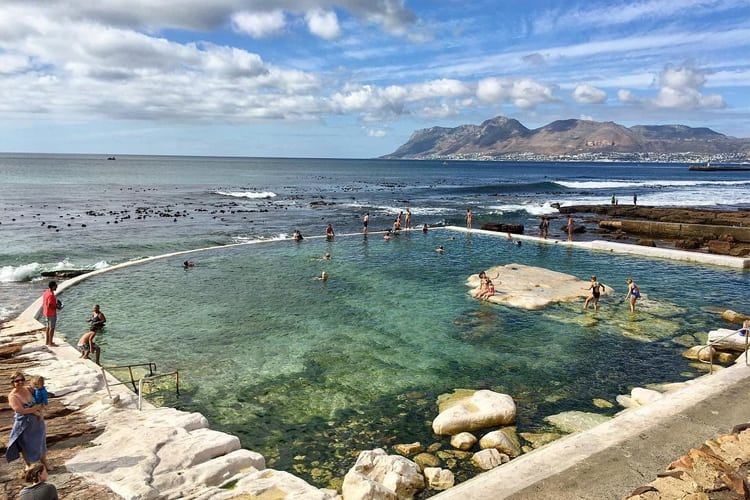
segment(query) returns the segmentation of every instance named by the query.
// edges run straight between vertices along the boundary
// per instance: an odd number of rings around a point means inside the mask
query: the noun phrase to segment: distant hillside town
[[[392,153],[382,157],[388,159],[434,159],[542,161],[630,161],[653,162],[704,162],[729,163],[750,161],[750,139],[734,138],[704,127],[695,128],[682,125],[637,125],[629,128],[616,123],[573,119],[555,121],[542,127],[529,129],[515,119],[499,116],[477,125],[462,125],[454,128],[434,127],[416,131],[405,144]]]

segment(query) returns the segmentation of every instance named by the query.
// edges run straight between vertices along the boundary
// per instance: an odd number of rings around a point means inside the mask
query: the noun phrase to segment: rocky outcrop
[[[65,343],[51,350],[40,345],[39,324],[34,321],[27,324],[11,324],[0,333],[0,343],[12,357],[0,361],[0,375],[9,378],[11,372],[20,369],[28,375],[44,375],[52,397],[46,417],[48,446],[52,445],[48,455],[54,467],[50,481],[58,485],[63,498],[94,498],[106,500],[117,498],[149,499],[210,498],[219,500],[251,495],[281,499],[290,498],[329,499],[335,496],[285,472],[266,470],[263,455],[242,448],[237,437],[209,429],[207,419],[198,413],[189,413],[170,408],[155,408],[146,402],[142,411],[136,408],[137,396],[121,386],[111,387],[113,398],[107,394],[101,369],[91,362],[78,359],[79,353]],[[15,464],[0,472],[0,496],[13,499],[21,485],[12,479],[19,473]],[[10,429],[12,411],[0,409],[0,431]]]
[[[708,343],[715,347],[717,349],[739,352],[744,352],[749,339],[737,330],[723,329],[718,329],[709,332],[708,337]]]
[[[665,472],[651,482],[638,488],[625,498],[629,500],[680,499],[739,498],[750,498],[750,489],[746,480],[747,470],[750,465],[750,431],[746,430],[735,434],[722,435],[713,440],[709,440],[699,447],[691,449],[684,455],[670,464]],[[717,495],[712,497],[709,493]]]
[[[399,500],[410,499],[425,487],[425,481],[417,464],[399,455],[387,455],[383,449],[376,449],[361,452],[355,464],[345,476],[342,491],[344,500],[381,500],[386,499]]]
[[[481,225],[480,229],[490,231],[515,234],[524,234],[524,224],[515,224],[493,223],[486,223]]]
[[[478,390],[469,397],[454,401],[452,405],[442,410],[432,423],[433,431],[439,435],[453,435],[491,427],[511,424],[515,421],[516,413],[516,406],[511,396],[494,392],[489,390]]]
[[[636,220],[695,225],[724,226],[729,227],[750,228],[750,210],[727,211],[704,209],[655,207],[624,205],[606,205],[582,205],[560,206],[558,211],[562,214],[589,213],[619,219],[632,219]]]
[[[588,290],[589,282],[564,273],[558,272],[543,268],[523,265],[514,263],[503,266],[497,266],[486,270],[486,274],[492,280],[497,293],[485,300],[498,304],[532,310],[541,309],[553,303],[581,301],[590,294]],[[470,276],[467,281],[467,285],[472,288],[472,295],[476,297],[480,284],[478,274]],[[605,285],[601,295],[606,295],[612,293],[612,288]]]

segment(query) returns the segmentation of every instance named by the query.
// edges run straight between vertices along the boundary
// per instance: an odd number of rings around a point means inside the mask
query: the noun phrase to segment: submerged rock
[[[562,431],[568,433],[581,432],[592,428],[602,423],[609,421],[611,417],[595,413],[576,411],[569,411],[549,416],[544,418],[545,421],[553,425]]]
[[[531,447],[535,449],[560,439],[562,435],[558,433],[547,432],[545,433],[520,433],[520,436],[527,442],[531,443]]]
[[[722,318],[726,321],[733,323],[743,324],[742,323],[747,320],[750,320],[750,316],[736,312],[732,310],[726,310],[721,313]]]
[[[516,413],[516,406],[511,396],[494,392],[489,390],[478,390],[469,397],[458,400],[441,412],[435,419],[432,424],[433,431],[439,435],[452,435],[467,431],[471,431],[491,427],[511,424],[515,421]]]
[[[593,405],[599,408],[605,409],[614,407],[614,405],[610,402],[604,399],[598,398],[596,398],[592,400]]]
[[[436,456],[429,453],[420,453],[413,458],[414,462],[424,469],[426,467],[440,467],[440,460]]]
[[[376,449],[361,452],[355,464],[345,476],[342,491],[343,497],[347,500],[384,499],[395,500],[410,499],[425,487],[424,479],[417,464],[404,457],[396,455],[387,455],[383,449]]]
[[[394,451],[400,454],[405,456],[409,456],[420,452],[424,449],[420,442],[415,442],[408,444],[397,444],[393,446]]]

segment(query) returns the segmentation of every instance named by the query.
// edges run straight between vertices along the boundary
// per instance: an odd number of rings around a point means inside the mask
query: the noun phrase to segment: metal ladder
[[[710,364],[709,374],[713,374],[713,353],[710,357],[710,360],[708,361],[701,360],[701,354],[704,349],[710,348],[724,340],[736,334],[738,332],[734,331],[727,335],[713,341],[702,347],[697,353],[698,361],[705,364]],[[750,345],[750,331],[744,335],[745,339],[745,347],[744,351],[745,359],[745,365],[750,367],[750,363],[748,359],[748,349]]]
[[[112,399],[111,386],[131,384],[135,393],[138,395],[138,410],[142,410],[143,390],[144,385],[152,382],[158,379],[166,377],[175,377],[175,391],[177,396],[180,396],[179,387],[179,371],[174,371],[161,374],[156,373],[156,364],[152,362],[145,363],[111,366],[101,366],[102,375],[109,398]],[[129,382],[121,382],[110,384],[107,375],[108,370],[126,369],[128,369],[130,380]],[[133,369],[138,367],[147,367],[149,374],[138,379],[134,376]]]

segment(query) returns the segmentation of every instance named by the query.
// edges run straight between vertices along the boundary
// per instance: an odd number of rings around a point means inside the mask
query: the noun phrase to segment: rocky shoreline
[[[588,220],[597,225],[596,233],[603,238],[616,241],[633,241],[637,244],[645,246],[662,246],[739,257],[750,256],[750,211],[746,210],[728,211],[704,209],[652,207],[625,205],[578,205],[576,206],[559,206],[560,214],[585,214]]]

